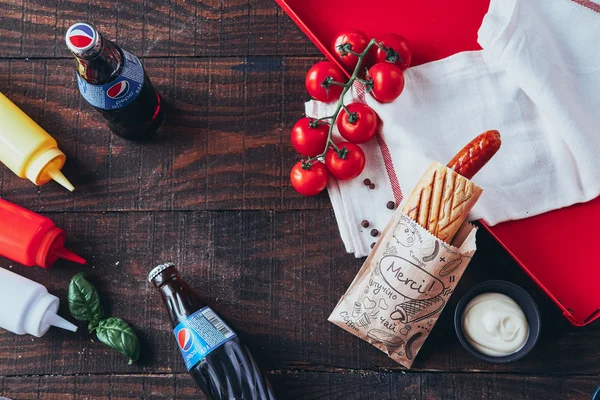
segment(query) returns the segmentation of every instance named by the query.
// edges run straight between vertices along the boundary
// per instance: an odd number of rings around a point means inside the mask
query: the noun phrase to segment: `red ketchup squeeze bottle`
[[[86,263],[85,259],[64,248],[65,238],[65,232],[57,227],[50,219],[18,206],[5,200],[0,199],[0,255],[26,266],[38,266],[44,268],[50,268],[59,257],[82,264]]]

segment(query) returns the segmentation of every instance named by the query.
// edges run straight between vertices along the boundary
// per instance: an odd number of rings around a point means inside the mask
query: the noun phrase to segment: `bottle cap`
[[[65,239],[65,235],[64,231],[56,227],[52,227],[45,235],[42,239],[36,252],[36,264],[43,268],[50,268],[55,263],[58,258],[62,258],[82,264],[86,264],[86,260],[69,250],[64,248]]]
[[[70,191],[73,192],[75,188],[74,187],[69,181],[62,173],[59,169],[50,169],[46,172],[51,178],[53,180],[58,183],[65,188]]]
[[[148,280],[151,282],[161,273],[168,268],[173,267],[176,265],[172,262],[165,262],[167,263],[160,264],[151,270],[148,276]]]
[[[75,262],[81,264],[86,264],[87,262],[85,259],[79,256],[73,252],[61,246],[62,247],[56,247],[52,249],[53,254],[57,257],[60,258]]]
[[[48,331],[51,326],[55,326],[75,332],[77,327],[57,315],[57,313],[60,301],[56,296],[46,293],[45,295],[41,296],[37,302],[31,306],[25,319],[25,332],[34,336],[39,337],[43,336]]]
[[[66,160],[66,156],[58,148],[54,147],[46,150],[42,153],[29,164],[26,173],[27,178],[37,185],[42,185],[46,183],[50,180],[54,180],[70,191],[74,190],[73,186],[62,173],[60,170],[63,166]]]
[[[72,25],[67,31],[65,38],[67,46],[72,53],[82,56],[87,56],[90,51],[93,51],[98,44],[99,40],[99,35],[96,29],[88,23],[79,22]]]
[[[77,326],[71,323],[65,319],[61,317],[54,312],[47,312],[44,317],[43,324],[48,324],[48,325],[71,331],[72,332],[76,332],[78,328]]]

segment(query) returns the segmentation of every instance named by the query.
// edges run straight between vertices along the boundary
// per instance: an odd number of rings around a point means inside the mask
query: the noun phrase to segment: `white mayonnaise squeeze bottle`
[[[75,332],[77,327],[56,314],[60,303],[57,297],[50,294],[44,286],[0,267],[0,328],[22,335],[29,334],[38,337],[42,336],[53,326]]]

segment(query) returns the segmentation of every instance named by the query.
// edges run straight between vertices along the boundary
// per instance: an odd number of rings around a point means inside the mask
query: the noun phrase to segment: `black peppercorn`
[[[365,178],[363,182],[365,186],[367,186],[371,185],[371,183],[370,179],[367,178],[366,180]]]
[[[361,226],[364,228],[368,228],[369,226],[369,222],[367,220],[363,220],[361,223]]]
[[[373,243],[371,243],[370,247],[372,250],[375,246],[376,244],[374,241]]]
[[[395,203],[392,201],[388,201],[386,205],[387,208],[391,210],[393,210],[395,207]]]
[[[372,229],[370,232],[371,236],[376,237],[379,235],[379,231],[376,229]]]
[[[375,189],[375,185],[376,184],[372,183],[369,185],[369,189]]]

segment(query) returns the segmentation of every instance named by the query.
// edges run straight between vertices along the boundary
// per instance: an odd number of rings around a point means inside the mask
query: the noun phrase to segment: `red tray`
[[[387,0],[370,1],[358,0],[275,0],[329,60],[337,63],[330,53],[329,45],[339,31],[350,28],[360,29],[371,37],[380,33],[393,32],[404,35],[413,46],[413,65],[441,59],[461,51],[481,49],[477,42],[477,33],[489,4],[489,0],[433,0],[429,1]],[[600,197],[592,201],[523,220],[507,222],[493,227],[483,226],[490,232],[558,306],[569,321],[576,326],[583,326],[600,317],[600,295],[595,287],[600,280],[600,262],[596,259],[590,259],[589,253],[596,248],[596,227],[593,221],[600,221]],[[582,230],[587,239],[577,242],[572,232]],[[552,244],[557,242],[570,249],[571,253],[555,248]]]

